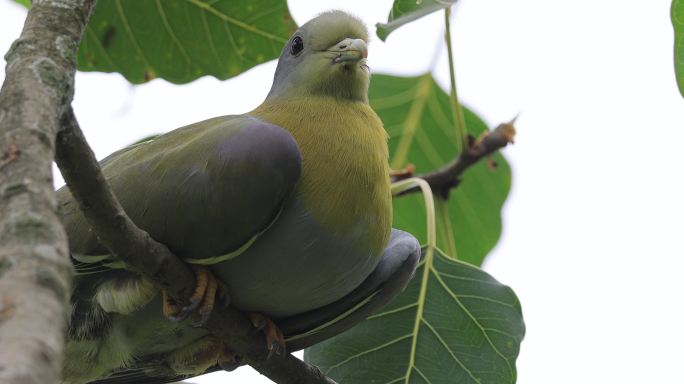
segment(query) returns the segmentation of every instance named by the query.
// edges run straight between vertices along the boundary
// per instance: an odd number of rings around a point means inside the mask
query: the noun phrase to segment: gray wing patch
[[[103,160],[103,172],[129,217],[156,240],[168,246],[174,253],[190,262],[210,263],[212,258],[235,256],[271,224],[279,213],[286,199],[290,197],[301,174],[302,160],[298,145],[289,133],[280,127],[249,116],[223,116],[187,126],[117,152]],[[103,255],[108,253],[91,231],[66,188],[62,188],[58,193],[72,253],[84,255]]]

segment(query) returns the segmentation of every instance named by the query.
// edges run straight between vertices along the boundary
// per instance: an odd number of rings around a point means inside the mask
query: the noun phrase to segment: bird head
[[[358,18],[341,11],[329,11],[320,15],[303,25],[293,34],[284,47],[280,55],[272,87],[267,98],[321,96],[339,98],[367,102],[367,94],[370,76],[366,63],[368,32],[365,26]]]

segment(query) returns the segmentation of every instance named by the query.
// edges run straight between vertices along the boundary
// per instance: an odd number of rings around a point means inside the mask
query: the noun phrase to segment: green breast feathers
[[[365,103],[350,101],[342,101],[330,98],[314,97],[304,100],[266,102],[250,114],[260,117],[289,131],[298,143],[303,156],[303,169],[301,181],[297,188],[297,194],[327,229],[336,233],[347,233],[351,231],[362,231],[366,233],[364,241],[369,249],[379,252],[386,244],[392,219],[388,161],[387,135],[380,120],[372,109]]]

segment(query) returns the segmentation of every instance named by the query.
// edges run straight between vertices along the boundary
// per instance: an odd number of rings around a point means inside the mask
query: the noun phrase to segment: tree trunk
[[[54,154],[54,144],[61,116],[70,104],[73,96],[76,54],[84,28],[95,4],[95,0],[36,0],[29,12],[20,38],[15,41],[6,56],[6,77],[0,95],[0,383],[40,384],[60,382],[66,324],[71,286],[71,265],[69,260],[67,239],[57,214],[57,204],[52,183],[51,164]]]

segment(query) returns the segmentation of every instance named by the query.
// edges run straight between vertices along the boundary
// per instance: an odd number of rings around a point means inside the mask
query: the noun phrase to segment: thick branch
[[[101,241],[114,255],[134,269],[167,289],[173,298],[180,302],[186,302],[194,289],[195,281],[192,271],[163,245],[155,241],[145,232],[138,228],[126,215],[107,183],[98,164],[81,131],[70,108],[63,116],[61,129],[57,139],[57,163],[76,201]],[[335,383],[323,375],[318,369],[307,364],[289,354],[269,358],[264,336],[256,331],[243,314],[233,308],[216,309],[206,326],[211,333],[219,337],[249,364],[261,373],[278,383],[326,383]]]
[[[482,159],[491,155],[498,150],[513,142],[515,131],[514,124],[515,120],[508,123],[502,123],[492,131],[485,134],[476,140],[469,136],[469,141],[467,149],[460,154],[456,159],[438,170],[423,174],[416,175],[414,176],[426,180],[434,193],[446,199],[452,189],[458,186],[461,180],[462,174],[470,167]],[[411,167],[408,172],[398,172],[393,177],[393,181],[397,181],[410,177],[414,177]],[[418,187],[405,191],[402,195],[419,191]]]
[[[77,49],[85,26],[94,6],[94,0],[34,0],[20,37],[13,44],[6,56],[6,76],[0,92],[0,347],[0,383],[40,384],[61,382],[61,370],[63,362],[64,336],[68,312],[72,270],[69,260],[67,239],[56,212],[57,205],[52,182],[51,165],[59,117],[72,98]]]
[[[113,255],[168,290],[173,298],[186,303],[195,288],[195,278],[193,271],[183,262],[170,252],[168,248],[152,239],[149,234],[137,227],[128,217],[107,183],[92,150],[87,143],[70,107],[62,117],[60,130],[57,135],[55,160],[74,198],[90,225],[97,234],[99,239]]]

